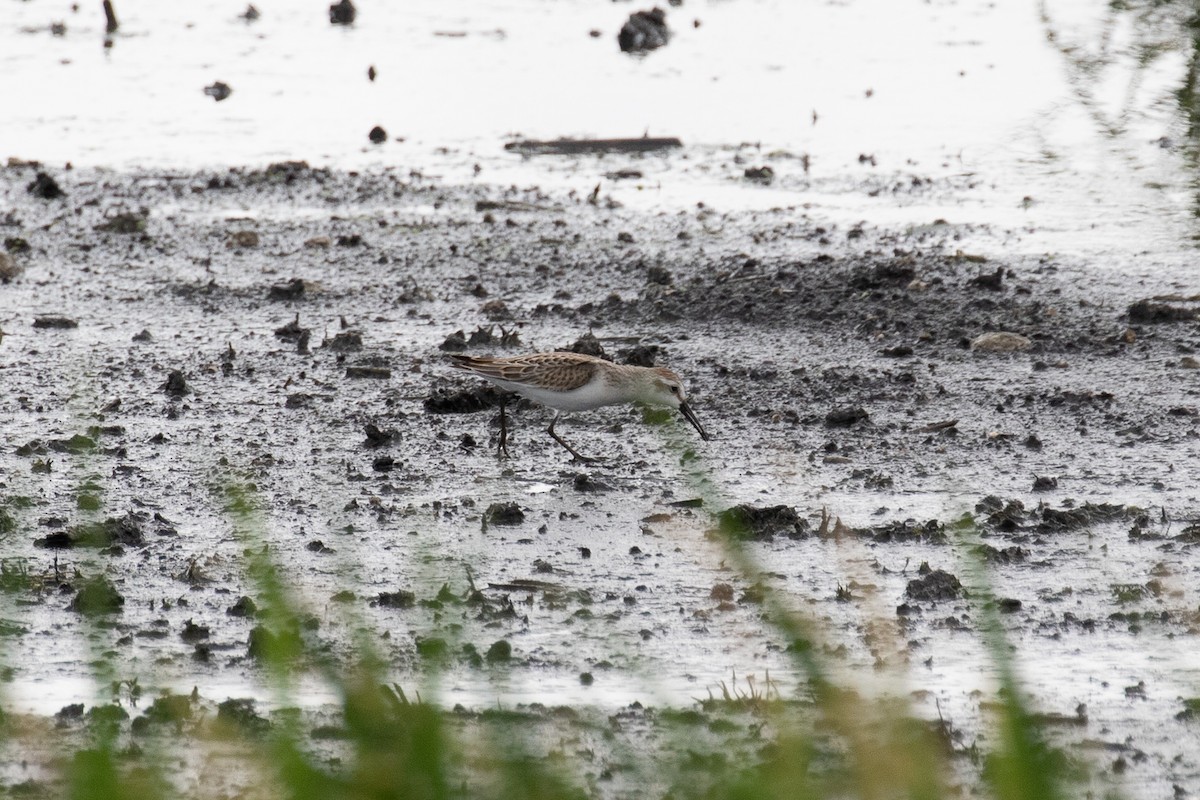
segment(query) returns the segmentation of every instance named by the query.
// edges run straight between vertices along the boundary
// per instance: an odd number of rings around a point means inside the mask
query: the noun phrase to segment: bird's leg
[[[602,458],[591,457],[587,457],[580,454],[559,436],[555,430],[555,424],[558,420],[560,414],[556,413],[548,429],[548,432],[552,438],[567,450],[578,461],[584,463],[594,463],[603,460]]]
[[[500,426],[498,450],[498,457],[510,458],[507,446],[508,431],[506,409],[507,399],[507,395],[502,395],[499,402],[500,408]]]

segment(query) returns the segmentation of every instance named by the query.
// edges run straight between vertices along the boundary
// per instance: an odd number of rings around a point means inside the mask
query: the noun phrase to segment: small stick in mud
[[[114,33],[118,30],[119,26],[111,0],[103,0],[103,8],[106,19],[106,33],[110,34]]]
[[[555,430],[555,425],[564,412],[588,410],[607,405],[634,403],[678,409],[685,419],[694,426],[704,441],[710,438],[688,405],[681,378],[676,373],[661,367],[645,367],[613,363],[597,357],[573,352],[552,352],[502,358],[480,357],[451,354],[455,366],[484,378],[502,388],[553,409],[556,413],[548,429],[549,435],[578,461],[588,463],[600,460],[583,456],[568,444]],[[502,415],[502,444],[507,445],[506,421]]]
[[[519,152],[526,155],[548,154],[571,155],[593,153],[603,154],[612,152],[637,153],[683,147],[681,140],[675,137],[642,137],[636,138],[590,139],[522,140],[505,143],[506,150]]]

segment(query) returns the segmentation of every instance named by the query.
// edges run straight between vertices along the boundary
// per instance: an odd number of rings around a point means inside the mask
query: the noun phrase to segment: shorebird
[[[556,413],[547,432],[578,461],[588,463],[601,460],[582,456],[555,432],[555,424],[565,412],[588,410],[607,405],[630,403],[676,408],[696,429],[704,441],[710,438],[686,402],[686,395],[680,377],[669,369],[616,364],[596,357],[570,352],[549,352],[510,357],[479,357],[453,354],[454,366],[489,380],[501,388],[553,409]],[[501,429],[501,449],[506,452],[506,429],[502,406]]]

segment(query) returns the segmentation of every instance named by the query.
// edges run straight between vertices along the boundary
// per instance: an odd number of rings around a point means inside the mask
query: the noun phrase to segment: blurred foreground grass
[[[161,695],[145,704],[136,680],[117,681],[97,665],[97,684],[112,686],[112,704],[67,706],[53,719],[6,714],[0,701],[0,797],[64,797],[101,800],[144,798],[508,798],[930,798],[987,796],[1005,800],[1040,800],[1061,797],[1076,767],[1044,742],[1017,686],[1012,654],[989,598],[984,564],[976,561],[972,593],[984,618],[983,631],[1001,686],[990,732],[965,746],[949,721],[919,719],[902,699],[871,697],[831,676],[813,626],[776,593],[764,588],[764,617],[785,640],[805,687],[800,696],[784,697],[769,676],[732,678],[690,708],[645,709],[638,704],[616,711],[583,707],[541,706],[475,711],[442,708],[387,681],[388,668],[368,640],[360,641],[352,665],[305,650],[302,610],[260,542],[265,529],[250,492],[227,488],[227,510],[247,546],[247,571],[257,586],[261,607],[249,649],[269,677],[275,709],[264,716],[252,699],[213,700],[199,695]],[[748,580],[759,572],[736,518],[726,518],[716,530],[730,564]],[[339,699],[334,709],[300,710],[294,676],[301,662]],[[76,602],[88,626],[101,627],[115,610],[99,578],[84,582]],[[24,563],[4,562],[0,595],[9,598],[29,590],[31,578]],[[970,552],[974,529],[968,519],[958,526],[963,552]],[[18,782],[11,779],[17,763],[39,765]]]

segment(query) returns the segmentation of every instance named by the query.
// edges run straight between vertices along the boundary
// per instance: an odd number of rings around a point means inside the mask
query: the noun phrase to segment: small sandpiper
[[[676,408],[696,429],[704,441],[710,438],[686,402],[686,395],[680,377],[669,369],[616,364],[596,357],[570,352],[549,352],[510,357],[479,357],[454,354],[454,366],[485,378],[500,387],[555,410],[555,415],[548,429],[549,434],[577,460],[586,463],[601,460],[582,456],[556,433],[555,424],[565,412],[588,410],[607,405],[630,403]],[[502,407],[501,449],[506,451],[506,430]]]

